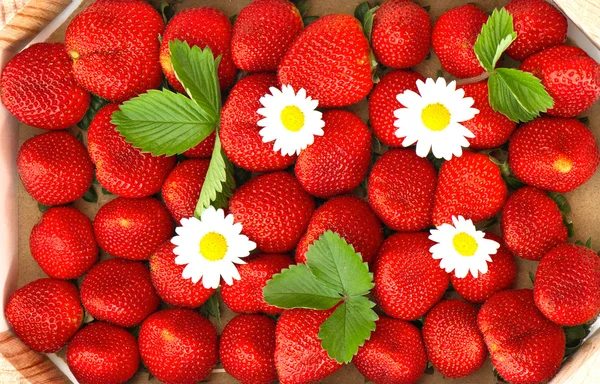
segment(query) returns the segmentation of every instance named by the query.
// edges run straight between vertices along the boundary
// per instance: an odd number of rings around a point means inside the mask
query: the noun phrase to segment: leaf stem
[[[484,72],[484,73],[478,76],[470,78],[462,79],[458,79],[456,82],[458,86],[460,86],[470,84],[477,83],[481,81],[486,80],[491,76],[491,72]]]

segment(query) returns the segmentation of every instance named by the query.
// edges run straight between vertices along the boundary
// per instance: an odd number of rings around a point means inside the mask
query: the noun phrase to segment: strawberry
[[[291,309],[283,312],[277,323],[276,331],[275,364],[279,378],[281,384],[306,384],[319,382],[339,369],[342,365],[330,357],[321,345],[321,341],[318,336],[321,324],[331,315],[333,309],[323,311],[306,309]]]
[[[525,187],[518,190],[508,198],[502,212],[501,227],[503,236],[509,250],[518,256],[526,259],[539,261],[546,253],[556,246],[567,241],[568,233],[567,228],[563,221],[562,214],[555,202],[543,192],[534,187]]]
[[[37,128],[55,130],[65,129],[75,124],[81,120],[87,111],[90,101],[90,94],[76,83],[72,71],[72,65],[63,43],[38,43],[30,46],[13,57],[5,66],[0,79],[0,95],[2,102],[7,109],[22,122]]]
[[[387,152],[377,160],[369,176],[367,193],[369,202],[374,211],[385,224],[392,229],[400,231],[415,231],[422,230],[431,225],[433,205],[437,179],[435,168],[428,160],[417,156],[414,149],[396,149]]]
[[[275,72],[281,60],[295,39],[300,33],[304,27],[302,18],[298,10],[292,2],[285,0],[255,0],[241,10],[236,19],[233,31],[231,46],[233,61],[238,68],[247,72]]]
[[[444,223],[451,223],[452,216],[462,216],[475,222],[486,220],[496,215],[501,211],[507,196],[507,187],[501,175],[499,168],[486,156],[482,154],[465,151],[461,157],[454,157],[449,161],[444,162],[440,170],[433,211],[433,222],[436,227]]]
[[[189,158],[211,158],[214,147],[216,138],[216,134],[217,133],[213,132],[196,146],[189,149],[182,154]]]
[[[517,36],[516,40],[510,45],[506,51],[508,55],[517,60],[522,61],[533,54],[547,48],[557,45],[562,44],[566,41],[568,24],[566,17],[550,3],[543,0],[511,0],[504,8],[513,16],[513,23]]]
[[[100,208],[94,220],[94,233],[101,248],[111,255],[131,260],[146,260],[161,245],[172,237],[174,226],[168,211],[160,202],[153,198],[129,199],[119,197],[107,203]]]
[[[232,37],[232,23],[224,13],[214,8],[206,7],[198,7],[184,10],[176,14],[169,22],[165,29],[160,49],[160,63],[170,85],[182,94],[186,92],[175,74],[171,63],[169,43],[174,40],[186,41],[190,47],[197,46],[202,49],[209,46],[215,58],[222,56],[218,68],[218,74],[220,87],[223,91],[233,84],[237,71],[232,59],[230,46]]]
[[[219,133],[223,148],[228,158],[236,165],[244,169],[254,172],[261,172],[279,170],[283,170],[294,163],[296,156],[286,156],[273,150],[274,142],[265,143],[259,133],[261,129],[257,124],[263,117],[256,112],[262,105],[259,99],[269,92],[269,87],[277,87],[277,77],[272,74],[257,74],[244,77],[235,84],[221,112],[221,124]]]
[[[200,283],[193,284],[191,279],[183,279],[182,276],[185,265],[179,265],[174,262],[176,256],[173,252],[175,246],[169,240],[160,247],[154,253],[149,260],[150,272],[152,283],[161,299],[166,303],[173,306],[180,307],[194,308],[199,307],[207,301],[213,294],[216,290],[206,288]]]
[[[417,4],[406,0],[387,0],[375,12],[371,37],[372,49],[377,61],[387,67],[398,68],[410,68],[425,60],[431,47],[432,26],[430,17],[426,10]]]
[[[85,308],[95,319],[104,320],[123,327],[131,327],[139,324],[149,315],[157,310],[160,301],[151,283],[149,270],[142,263],[119,259],[110,259],[101,262],[92,268],[83,280],[80,290],[82,302]]]
[[[484,274],[479,274],[477,278],[472,277],[470,273],[464,278],[458,278],[453,272],[450,277],[452,285],[455,291],[465,300],[476,303],[481,303],[485,301],[497,292],[510,288],[513,284],[515,280],[517,272],[517,266],[514,257],[507,248],[502,238],[494,234],[486,233],[485,237],[495,241],[501,245],[495,254],[490,255],[492,262],[488,263],[488,272]]]
[[[347,106],[356,103],[366,97],[373,85],[369,55],[370,51],[369,43],[364,35],[360,22],[352,16],[341,14],[323,16],[308,26],[298,37],[291,46],[279,65],[278,75],[279,83],[283,85],[291,85],[295,91],[304,88],[309,96],[319,101],[319,107],[326,108]]]
[[[88,325],[76,334],[68,345],[66,359],[70,370],[80,384],[117,384],[127,382],[138,370],[140,359],[136,338],[130,333],[119,327],[103,322],[95,322]]]
[[[472,305],[458,300],[445,300],[434,306],[425,318],[422,331],[427,355],[432,364],[445,378],[460,378],[468,376],[481,368],[487,358],[487,351],[482,335],[477,326],[477,319],[478,309]]]
[[[296,249],[295,258],[298,263],[306,262],[306,253],[310,245],[328,230],[338,233],[348,244],[352,245],[355,251],[361,254],[363,261],[368,262],[372,261],[383,240],[383,235],[381,223],[365,201],[353,196],[340,196],[327,201],[320,207],[316,209],[311,218],[306,232],[300,240]]]
[[[274,359],[276,322],[267,316],[243,314],[235,317],[227,323],[221,335],[219,348],[220,354],[220,360],[226,372],[243,384],[270,384],[277,380],[277,374]]]
[[[357,187],[366,176],[371,160],[371,133],[367,126],[353,113],[341,110],[333,110],[323,113],[323,120],[325,124],[323,136],[316,136],[313,143],[299,154],[295,167],[295,174],[303,188],[312,195],[322,198],[326,198],[350,192]]]
[[[167,177],[161,189],[161,194],[167,208],[177,223],[183,218],[188,218],[193,217],[197,202],[211,161],[207,159],[193,159],[179,163],[171,172]]]
[[[420,331],[413,325],[406,321],[380,316],[376,323],[376,329],[360,348],[352,361],[355,366],[367,380],[377,383],[415,383],[424,372],[427,364],[427,358]]]
[[[51,353],[58,351],[73,337],[83,322],[84,312],[81,306],[77,289],[72,283],[48,278],[32,281],[14,292],[9,299],[5,311],[5,317],[17,336],[31,349],[38,352]]]
[[[416,72],[405,70],[395,70],[385,74],[375,86],[369,98],[368,109],[369,107],[369,121],[374,134],[383,143],[392,147],[401,147],[405,138],[399,138],[395,134],[398,128],[393,125],[396,119],[393,111],[405,107],[397,101],[396,96],[410,90],[414,92],[418,92],[416,81],[421,80],[425,83],[425,78]]]
[[[529,72],[538,77],[554,101],[554,106],[546,112],[550,115],[562,117],[573,117],[589,109],[600,97],[600,66],[582,50],[576,47],[560,45],[555,47],[549,48],[531,56],[522,63],[520,69]]]
[[[315,203],[311,196],[307,194],[293,176],[284,172],[278,172],[259,176],[247,182],[235,192],[229,202],[229,209],[236,223],[241,223],[243,227],[242,233],[257,244],[257,248],[265,252],[274,253],[288,252],[295,248],[300,238],[305,231],[315,207]]]
[[[543,116],[521,126],[514,134],[509,142],[508,157],[508,163],[515,176],[525,183],[541,189],[563,193],[571,191],[585,183],[595,173],[600,161],[600,156],[595,138],[589,129],[582,123],[576,119],[558,118]]]
[[[117,102],[124,101],[161,85],[162,75],[159,60],[159,37],[163,32],[164,24],[160,15],[149,3],[139,0],[97,0],[81,12],[69,23],[65,35],[66,49],[73,60],[73,73],[78,83],[91,92],[105,99]]]
[[[600,312],[600,259],[595,252],[583,246],[564,244],[553,249],[544,256],[538,266],[534,283],[534,296],[536,305],[547,318],[556,323],[568,326],[583,324],[595,318]]]
[[[254,313],[279,314],[284,310],[270,305],[264,301],[263,294],[263,290],[268,280],[272,279],[273,275],[280,273],[284,268],[288,268],[294,262],[291,258],[284,254],[261,254],[253,257],[244,264],[237,266],[241,280],[234,280],[232,285],[222,284],[221,289],[221,296],[224,303],[233,311],[237,313]]]
[[[60,205],[70,203],[82,197],[91,186],[93,177],[94,167],[81,142],[71,135],[65,132],[49,132],[30,138],[24,142],[18,152],[17,159],[17,169],[25,190],[37,201],[46,205]]]
[[[435,54],[439,57],[442,67],[445,71],[454,76],[460,78],[467,78],[479,76],[486,71],[480,64],[474,51],[474,45],[483,26],[487,22],[488,17],[483,11],[473,4],[467,4],[451,9],[440,16],[433,27],[432,36],[432,43]]]
[[[508,382],[518,384],[538,383],[545,382],[556,374],[560,367],[563,359],[566,340],[563,328],[545,318],[535,305],[532,291],[528,289],[498,292],[484,303],[478,314],[478,326],[484,336],[484,340],[490,352],[492,363],[500,375]]]
[[[41,219],[32,229],[29,243],[32,256],[48,276],[57,279],[75,279],[87,272],[96,262],[98,258],[98,248],[94,236],[92,224],[88,218],[76,209],[71,207],[54,207],[49,209],[43,214]]]
[[[145,153],[126,142],[110,121],[112,113],[119,109],[118,105],[110,104],[98,111],[91,123],[88,132],[88,149],[92,160],[96,166],[96,176],[98,180],[105,188],[111,192],[124,197],[135,198],[150,196],[159,192],[164,180],[175,165],[176,160],[174,156],[168,157],[162,156],[156,157],[149,153]]]
[[[428,239],[428,233],[419,232],[417,233],[396,233],[387,238],[382,245],[378,253],[373,270],[375,287],[372,292],[375,299],[383,311],[390,316],[404,320],[414,320],[424,316],[431,307],[441,299],[449,284],[449,274],[439,267],[439,262],[433,259],[429,250],[434,243]]]
[[[217,361],[217,334],[215,328],[208,320],[192,310],[186,309],[166,309],[153,314],[144,321],[140,329],[138,340],[142,360],[153,376],[166,384],[194,384],[208,377]]]

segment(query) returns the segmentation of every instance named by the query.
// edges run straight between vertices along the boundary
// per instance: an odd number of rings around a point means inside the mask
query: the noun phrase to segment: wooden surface
[[[559,8],[576,24],[600,50],[600,0],[553,0],[554,4]],[[600,382],[600,377],[597,381]]]

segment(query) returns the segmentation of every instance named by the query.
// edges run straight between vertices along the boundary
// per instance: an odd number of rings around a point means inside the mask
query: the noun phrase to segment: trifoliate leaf
[[[87,131],[91,122],[99,110],[110,102],[93,94],[92,93],[90,103],[88,109],[85,114],[81,121],[77,124],[80,129]]]
[[[474,50],[480,63],[486,71],[491,72],[493,71],[502,54],[516,38],[517,36],[513,26],[513,16],[503,8],[499,10],[495,9],[492,14],[482,28],[481,32],[478,37],[474,46]]]

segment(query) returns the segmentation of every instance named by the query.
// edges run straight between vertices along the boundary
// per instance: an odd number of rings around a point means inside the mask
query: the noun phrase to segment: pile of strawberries
[[[593,134],[576,116],[590,108],[600,97],[600,66],[581,49],[566,45],[567,19],[544,0],[511,0],[506,7],[513,17],[518,37],[506,52],[540,80],[554,100],[554,107],[534,121],[519,125],[489,106],[487,81],[468,82],[462,87],[480,113],[464,125],[475,134],[470,151],[442,163],[419,157],[394,134],[394,111],[402,107],[395,96],[415,87],[423,75],[409,69],[427,58],[432,46],[445,72],[459,79],[484,75],[472,47],[488,16],[472,3],[445,12],[434,24],[425,8],[408,0],[387,0],[375,13],[369,42],[358,19],[348,15],[327,15],[305,27],[299,10],[288,0],[255,0],[242,10],[233,24],[221,11],[205,7],[183,10],[165,24],[160,14],[143,0],[97,0],[75,17],[66,30],[65,43],[43,43],[30,46],[8,62],[1,79],[2,103],[23,123],[50,131],[27,140],[18,151],[17,166],[24,188],[38,202],[49,207],[30,234],[31,255],[49,277],[32,282],[12,294],[5,313],[16,334],[32,349],[49,354],[67,346],[67,365],[81,384],[126,383],[138,370],[140,362],[163,383],[195,383],[208,377],[219,360],[227,372],[244,384],[318,382],[342,367],[320,346],[319,327],[331,312],[305,309],[283,310],[265,303],[262,290],[268,280],[295,262],[305,263],[308,246],[327,230],[337,232],[368,262],[376,284],[373,293],[381,314],[375,330],[352,361],[359,371],[374,383],[414,383],[424,372],[429,362],[447,378],[463,378],[478,370],[489,355],[498,373],[510,383],[539,383],[550,379],[561,368],[566,342],[564,327],[590,323],[600,312],[600,258],[584,245],[566,244],[569,231],[554,197],[583,185],[597,170],[600,156]],[[153,156],[129,145],[110,122],[121,102],[161,86],[185,92],[171,66],[168,43],[175,38],[220,54],[219,84],[227,96],[221,115],[220,138],[226,155],[238,169],[256,173],[251,179],[241,177],[227,208],[260,251],[239,267],[241,279],[219,289],[223,302],[238,315],[226,325],[221,335],[198,310],[216,291],[182,278],[184,266],[175,264],[171,238],[180,219],[192,217],[208,169],[215,138],[214,134],[178,157]],[[258,135],[260,98],[281,83],[304,89],[323,107],[324,133],[297,156],[284,156]],[[431,256],[428,229],[448,222],[459,215],[480,223],[499,217],[501,235],[485,235],[501,244],[486,274],[461,279],[444,271]],[[100,208],[93,222],[69,204],[85,195],[95,180],[117,197]],[[511,290],[518,270],[514,256],[539,262],[533,289]],[[369,96],[369,125],[344,108]],[[82,120],[90,120],[86,146],[66,130]],[[372,79],[371,50],[378,63],[389,68],[376,85]],[[450,284],[463,300],[444,300]],[[114,257],[99,261],[99,249]],[[85,312],[95,320],[84,324]]]

